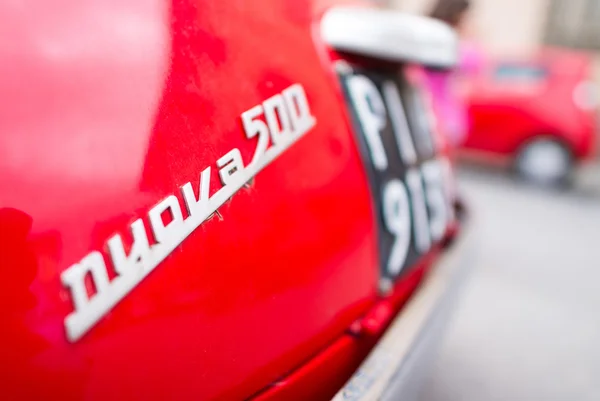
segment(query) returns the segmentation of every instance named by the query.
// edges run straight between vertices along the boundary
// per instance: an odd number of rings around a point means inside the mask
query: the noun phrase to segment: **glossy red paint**
[[[312,2],[268,0],[236,3],[195,0],[168,3],[157,0],[63,1],[59,3],[37,1],[26,6],[11,2],[0,6],[1,32],[6,39],[1,51],[0,95],[0,257],[3,330],[0,335],[3,368],[0,389],[3,399],[241,399],[257,394],[333,344],[350,341],[346,331],[377,302],[377,253],[371,198],[330,57],[314,30],[321,14],[333,1]],[[126,227],[187,181],[196,182],[201,171],[236,146],[247,163],[256,145],[242,134],[240,114],[294,83],[303,84],[317,125],[219,210],[220,214],[204,223],[79,342],[67,342],[63,321],[73,308],[69,292],[61,285],[60,273],[93,250],[104,249],[107,238],[118,232],[131,243]],[[218,175],[213,171],[211,188],[219,188]]]
[[[596,110],[586,110],[578,106],[574,100],[574,93],[578,85],[591,79],[591,61],[588,56],[577,53],[547,49],[532,57],[521,59],[490,60],[473,76],[469,78],[470,91],[469,110],[471,121],[470,131],[463,146],[466,150],[486,152],[491,155],[506,157],[513,157],[524,144],[535,138],[543,136],[553,138],[565,144],[572,152],[576,159],[583,159],[592,155],[595,147],[596,125]],[[514,73],[502,73],[502,68],[515,68]],[[527,76],[518,76],[522,73]]]
[[[400,281],[388,297],[378,300],[368,313],[356,321],[343,336],[300,367],[271,385],[255,397],[253,401],[284,401],[327,400],[332,398],[339,390],[356,369],[379,339],[397,312],[409,298],[423,278],[438,251],[434,251]]]

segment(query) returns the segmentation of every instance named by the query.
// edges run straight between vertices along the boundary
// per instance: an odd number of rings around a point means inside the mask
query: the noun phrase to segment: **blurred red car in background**
[[[554,185],[568,182],[574,166],[594,153],[597,98],[591,76],[591,58],[585,54],[553,49],[545,49],[529,59],[511,60],[490,60],[469,78],[469,94],[467,98],[471,123],[469,132],[463,144],[464,155],[511,165],[519,176],[536,183]]]

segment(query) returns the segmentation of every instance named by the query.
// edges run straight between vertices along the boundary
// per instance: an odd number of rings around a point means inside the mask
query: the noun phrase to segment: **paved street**
[[[572,192],[549,192],[515,183],[502,174],[472,170],[461,172],[462,187],[474,211],[479,229],[479,238],[477,264],[465,286],[460,304],[422,398],[423,401],[553,400],[576,401],[600,401],[600,167],[586,171]]]

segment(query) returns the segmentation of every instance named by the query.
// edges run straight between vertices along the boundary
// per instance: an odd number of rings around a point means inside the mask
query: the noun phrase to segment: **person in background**
[[[428,16],[442,21],[454,28],[461,39],[460,50],[460,62],[458,67],[452,71],[430,69],[426,70],[426,79],[432,95],[434,104],[440,118],[441,127],[451,145],[455,147],[463,142],[468,132],[469,126],[468,110],[464,102],[466,91],[464,80],[460,78],[474,72],[480,64],[480,56],[474,44],[466,40],[467,22],[468,13],[472,5],[470,0],[438,0]]]

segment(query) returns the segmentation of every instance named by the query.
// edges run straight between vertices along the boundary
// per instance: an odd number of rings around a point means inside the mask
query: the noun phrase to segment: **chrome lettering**
[[[304,88],[297,83],[264,103],[265,107],[258,105],[241,114],[242,125],[247,139],[252,139],[258,135],[258,142],[251,162],[245,167],[239,149],[232,149],[216,161],[223,186],[210,196],[211,166],[201,171],[196,193],[191,182],[181,185],[180,194],[187,210],[187,216],[184,220],[179,199],[176,195],[170,195],[161,201],[149,211],[147,217],[154,239],[153,243],[149,240],[143,219],[136,219],[130,226],[133,243],[127,254],[120,234],[113,235],[107,242],[107,254],[118,276],[110,280],[103,254],[98,251],[93,251],[61,273],[61,282],[69,290],[74,310],[65,319],[66,334],[69,341],[76,341],[88,331],[109,311],[126,296],[178,246],[222,205],[265,167],[303,136],[316,124],[316,119],[311,115]],[[85,284],[85,277],[89,275],[95,291],[90,297]],[[269,115],[265,116],[270,125],[261,120],[265,108]],[[275,116],[279,122],[275,129]],[[269,148],[269,137],[272,141]],[[274,134],[271,129],[278,130]]]
[[[108,240],[107,244],[112,262],[116,272],[120,275],[124,275],[140,269],[150,256],[150,245],[142,219],[137,219],[130,227],[133,239],[133,243],[128,256],[125,251],[121,237],[118,233]]]

